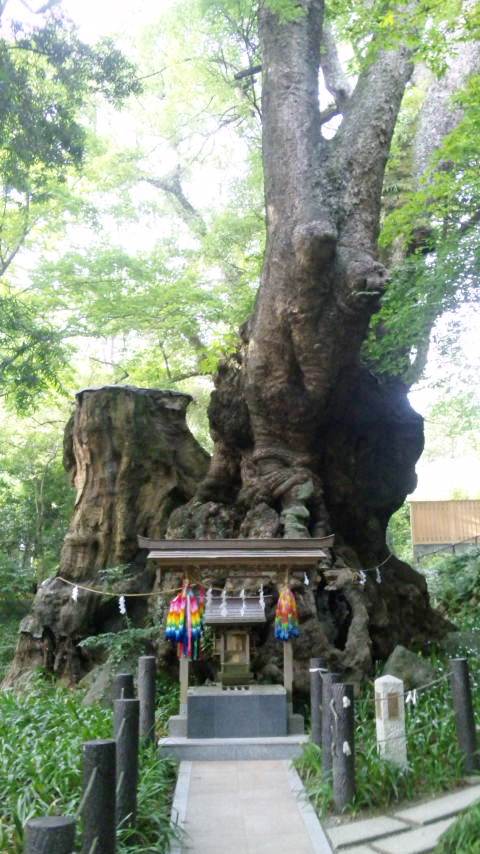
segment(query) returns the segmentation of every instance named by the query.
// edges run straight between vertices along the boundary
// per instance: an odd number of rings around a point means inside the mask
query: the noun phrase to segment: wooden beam
[[[240,550],[247,554],[254,552],[307,552],[317,549],[323,549],[333,546],[334,540],[334,534],[319,538],[284,539],[278,538],[263,539],[247,538],[205,540],[197,540],[185,539],[179,540],[151,539],[139,535],[137,539],[140,548],[153,549],[166,552],[170,551],[191,553],[209,551],[215,552],[222,551]]]
[[[290,705],[292,701],[293,685],[293,648],[291,640],[283,642],[284,662],[284,684],[287,694],[287,701]]]
[[[180,710],[181,712],[186,709],[188,695],[189,679],[189,659],[182,656],[179,660],[179,670],[180,692]]]

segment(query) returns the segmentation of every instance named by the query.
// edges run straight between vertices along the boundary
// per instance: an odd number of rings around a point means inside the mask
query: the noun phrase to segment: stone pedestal
[[[393,676],[387,675],[375,680],[375,699],[377,744],[380,755],[385,759],[403,767],[408,766],[405,726],[404,685],[403,681]]]
[[[229,688],[214,686],[190,688],[188,692],[187,737],[195,739],[202,738],[232,738],[275,737],[286,736],[288,729],[288,716],[287,693],[283,686],[269,685]]]

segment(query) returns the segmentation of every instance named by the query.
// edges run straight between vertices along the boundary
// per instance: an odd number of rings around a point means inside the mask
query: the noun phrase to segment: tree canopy
[[[47,3],[33,24],[28,25],[14,19],[7,20],[7,2],[0,7],[2,34],[0,41],[0,182],[2,203],[0,213],[0,384],[1,394],[11,397],[19,409],[31,403],[42,388],[58,385],[58,368],[67,355],[61,344],[66,339],[69,323],[48,322],[45,318],[45,307],[38,306],[24,294],[29,291],[28,272],[12,273],[12,266],[23,250],[24,256],[42,251],[42,237],[49,239],[65,224],[66,218],[79,212],[80,202],[73,197],[72,184],[82,167],[86,156],[88,130],[83,118],[96,95],[117,106],[130,94],[141,91],[134,67],[108,39],[94,47],[84,43],[78,38],[74,27]]]

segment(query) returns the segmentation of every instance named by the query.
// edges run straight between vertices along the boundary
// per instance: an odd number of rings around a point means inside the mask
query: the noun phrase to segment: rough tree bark
[[[153,569],[145,564],[145,553],[138,551],[137,534],[163,538],[171,511],[189,499],[206,471],[209,458],[186,427],[185,414],[191,397],[177,392],[114,386],[107,387],[84,390],[77,395],[75,411],[65,430],[64,462],[77,493],[74,513],[62,550],[58,575],[87,586],[100,587],[99,572],[106,567],[125,566],[126,574],[120,583],[120,589],[129,592],[151,591],[154,579]],[[77,682],[89,667],[88,658],[76,644],[86,636],[122,628],[117,599],[109,599],[81,591],[76,602],[72,601],[72,588],[55,577],[43,583],[37,593],[31,614],[22,621],[16,655],[5,684],[17,685],[20,677],[40,665],[70,681]],[[148,599],[128,599],[129,617],[139,622],[148,610]]]
[[[313,590],[298,589],[303,635],[297,646],[297,686],[305,682],[305,664],[310,654],[326,655],[331,664],[357,678],[371,670],[374,658],[386,656],[396,643],[424,642],[441,634],[446,626],[430,607],[424,578],[393,556],[383,567],[380,585],[370,573],[364,590],[355,580],[354,568],[376,566],[388,557],[385,537],[388,520],[415,485],[414,465],[423,447],[422,419],[409,407],[405,387],[393,381],[382,385],[360,364],[360,348],[389,276],[376,255],[384,169],[402,97],[414,66],[406,48],[380,52],[362,73],[350,98],[342,85],[342,125],[333,140],[323,138],[317,95],[324,8],[321,0],[305,0],[303,16],[293,22],[282,22],[265,4],[261,10],[263,158],[267,225],[267,242],[263,275],[253,315],[242,330],[242,350],[219,370],[209,412],[215,447],[209,473],[192,501],[172,514],[167,536],[320,536],[334,531],[337,545],[325,558]],[[270,634],[255,665],[260,670],[274,655]],[[330,33],[325,49],[332,58]],[[331,61],[325,77],[334,78]]]

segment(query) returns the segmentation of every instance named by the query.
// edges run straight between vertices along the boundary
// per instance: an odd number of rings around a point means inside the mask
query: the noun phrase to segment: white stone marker
[[[375,680],[375,699],[377,744],[380,755],[385,759],[403,767],[408,766],[405,725],[404,686],[403,681],[393,676],[387,675]]]

